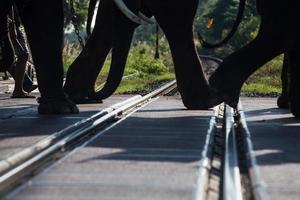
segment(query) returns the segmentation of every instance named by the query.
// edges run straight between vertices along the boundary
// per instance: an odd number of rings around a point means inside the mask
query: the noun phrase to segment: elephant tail
[[[198,37],[200,42],[201,43],[203,48],[210,49],[219,47],[227,43],[233,36],[237,30],[243,18],[244,14],[245,7],[246,1],[247,0],[240,0],[239,3],[238,11],[235,22],[234,23],[232,28],[226,37],[221,41],[217,43],[213,44],[206,41],[204,39],[200,32],[197,32]]]
[[[87,23],[86,27],[86,31],[88,38],[91,34],[91,25],[93,18],[97,2],[99,1],[97,0],[90,0],[88,11]]]

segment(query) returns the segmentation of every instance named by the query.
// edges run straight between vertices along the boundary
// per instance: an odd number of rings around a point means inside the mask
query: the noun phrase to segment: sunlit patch
[[[283,152],[282,150],[274,149],[265,149],[261,150],[255,150],[254,152],[255,156],[264,156],[278,154],[282,154]]]
[[[208,19],[207,23],[207,27],[208,29],[212,28],[212,27],[214,23],[214,19],[213,18],[209,18],[211,19]]]
[[[251,37],[254,38],[257,36],[257,32],[256,31],[252,31],[250,34]]]
[[[297,122],[293,123],[285,124],[282,126],[289,127],[300,127],[300,122],[297,123]]]

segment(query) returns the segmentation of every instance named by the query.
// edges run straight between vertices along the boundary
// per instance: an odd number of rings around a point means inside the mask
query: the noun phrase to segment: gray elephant
[[[258,35],[254,40],[239,50],[230,55],[224,59],[222,64],[210,79],[210,84],[219,95],[219,99],[213,99],[215,105],[223,101],[232,106],[236,106],[240,91],[243,84],[251,74],[268,61],[280,54],[284,53],[289,67],[289,76],[288,99],[291,112],[297,117],[300,117],[300,95],[299,91],[300,85],[300,71],[298,54],[300,50],[300,26],[298,18],[298,13],[300,9],[300,5],[298,2],[290,0],[284,2],[277,0],[258,0],[257,5],[261,18],[261,23]]]
[[[101,100],[106,98],[113,94],[121,81],[133,34],[136,27],[140,24],[153,22],[148,18],[153,16],[164,32],[170,45],[172,55],[175,67],[175,72],[179,91],[182,97],[184,105],[189,109],[205,109],[211,107],[208,100],[210,95],[210,89],[207,81],[202,69],[201,63],[195,48],[193,30],[193,24],[198,5],[198,0],[181,1],[167,0],[101,0],[94,29],[87,42],[86,47],[87,52],[82,52],[70,67],[68,71],[64,89],[71,99],[78,103],[87,102],[95,100]],[[94,85],[97,77],[102,67],[107,55],[112,48],[112,61],[110,71],[106,82],[104,88],[97,92],[94,91]],[[95,4],[95,0],[91,0],[91,4]]]
[[[58,114],[79,113],[78,109],[74,103],[67,98],[63,90],[63,75],[62,52],[63,26],[63,9],[61,0],[42,1],[40,0],[0,0],[0,47],[1,51],[11,47],[5,43],[8,37],[7,30],[7,16],[13,4],[15,3],[25,28],[30,47],[33,57],[34,64],[36,68],[38,83],[41,96],[39,100],[38,112],[41,114]],[[0,57],[11,62],[12,53]]]

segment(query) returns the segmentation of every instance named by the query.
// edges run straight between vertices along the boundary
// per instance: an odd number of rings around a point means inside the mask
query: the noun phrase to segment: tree
[[[88,13],[88,6],[89,0],[73,0],[74,8],[77,19],[78,26],[82,29],[84,26],[86,22]],[[65,16],[65,27],[67,27],[71,25],[72,21],[72,16],[70,4],[70,0],[63,0],[63,4]]]
[[[204,36],[205,40],[210,42],[215,43],[223,39],[228,33],[231,29],[234,23],[238,10],[238,0],[205,0],[199,5],[199,9],[196,17],[195,26],[196,31],[198,31]],[[244,18],[239,27],[233,38],[229,42],[228,44],[223,47],[219,48],[215,50],[209,50],[200,49],[200,52],[205,53],[213,53],[221,56],[225,56],[234,51],[238,49],[253,39],[256,34],[259,23],[259,18],[257,15],[255,7],[255,1],[246,1],[246,8],[244,14]]]

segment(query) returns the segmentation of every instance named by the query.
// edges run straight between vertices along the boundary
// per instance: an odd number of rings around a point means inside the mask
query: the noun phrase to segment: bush
[[[164,65],[162,61],[158,59],[154,59],[154,56],[151,51],[149,46],[147,45],[140,45],[142,46],[137,46],[133,48],[129,55],[128,60],[128,62],[126,68],[129,69],[133,69],[137,71],[142,75],[146,74],[159,75],[166,73],[170,71],[168,67]]]

